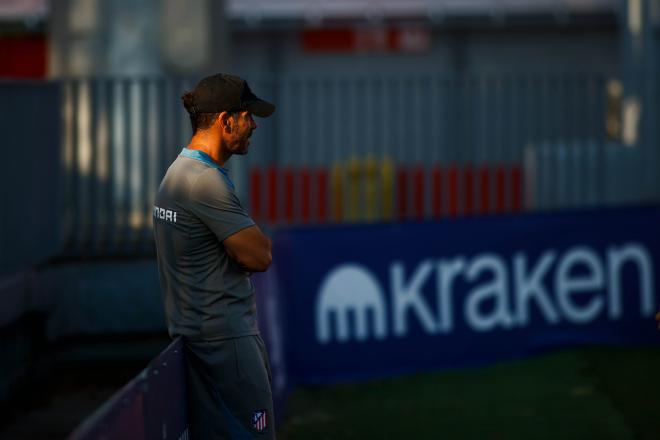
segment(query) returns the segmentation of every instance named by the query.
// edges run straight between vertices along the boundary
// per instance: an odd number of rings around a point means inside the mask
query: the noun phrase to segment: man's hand
[[[262,272],[267,270],[271,263],[272,259],[271,253],[272,249],[271,240],[265,235],[261,231],[258,226],[254,225],[244,229],[226,238],[223,243],[228,255],[236,261],[242,267],[251,272]]]

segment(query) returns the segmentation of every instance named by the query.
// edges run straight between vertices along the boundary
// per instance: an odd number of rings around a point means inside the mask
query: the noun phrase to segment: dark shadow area
[[[84,337],[71,338],[50,344],[42,344],[38,352],[33,354],[12,387],[9,398],[1,407],[3,418],[0,422],[0,438],[23,439],[63,439],[77,426],[117,391],[145,368],[149,361],[167,346],[171,339],[164,333],[114,336]]]

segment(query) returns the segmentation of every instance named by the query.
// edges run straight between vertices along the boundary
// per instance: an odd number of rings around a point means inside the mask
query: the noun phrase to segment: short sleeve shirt
[[[257,334],[256,309],[253,286],[248,273],[226,253],[223,242],[229,236],[254,224],[242,206],[234,190],[234,185],[226,171],[203,152],[185,148],[168,169],[159,187],[153,211],[155,239],[160,280],[169,333],[172,337],[181,335],[190,339],[215,340]]]

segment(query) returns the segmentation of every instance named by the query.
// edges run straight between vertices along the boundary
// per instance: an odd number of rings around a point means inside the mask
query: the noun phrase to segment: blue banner
[[[521,357],[551,348],[593,344],[660,344],[654,315],[658,307],[658,276],[660,272],[660,207],[468,218],[427,223],[386,224],[281,230],[276,236],[274,255],[282,300],[280,314],[285,327],[286,361],[291,380],[300,383],[320,383],[381,377],[411,372],[478,365],[494,361]]]
[[[273,266],[267,272],[253,274],[252,279],[256,292],[257,314],[259,329],[268,351],[272,377],[271,388],[273,396],[276,421],[279,423],[283,417],[290,389],[287,377],[287,369],[285,357],[285,344],[283,332],[282,320],[279,314],[282,308],[280,306],[283,300],[281,296],[277,278],[277,269]]]

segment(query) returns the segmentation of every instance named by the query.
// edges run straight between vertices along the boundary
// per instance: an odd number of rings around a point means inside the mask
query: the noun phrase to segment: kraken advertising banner
[[[660,345],[654,314],[658,308],[658,275],[660,271],[660,207],[637,208],[485,217],[417,223],[335,226],[282,230],[276,235],[274,256],[278,264],[281,310],[290,380],[300,383],[322,383],[383,377],[403,373],[479,365],[499,360],[519,358],[553,348],[597,344],[628,345]]]

